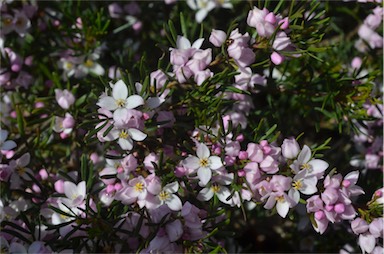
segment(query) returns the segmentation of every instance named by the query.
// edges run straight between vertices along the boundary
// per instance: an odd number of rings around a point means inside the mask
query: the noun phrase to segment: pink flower
[[[359,234],[366,233],[369,228],[369,227],[368,223],[364,220],[360,218],[355,218],[351,223],[351,227],[353,232],[358,235]]]
[[[226,33],[224,31],[220,30],[212,29],[212,31],[210,35],[209,40],[215,47],[220,47],[225,41],[227,37]]]
[[[57,103],[64,109],[69,109],[70,106],[75,102],[75,98],[73,94],[69,91],[65,89],[63,90],[59,89],[55,89],[55,94]]]
[[[268,38],[272,35],[275,29],[275,26],[273,21],[277,21],[270,16],[266,17],[270,12],[265,8],[261,10],[256,7],[254,7],[252,11],[251,9],[248,14],[247,20],[247,24],[252,27],[256,28],[258,35]]]
[[[192,170],[197,170],[197,174],[200,181],[203,186],[205,186],[210,180],[212,176],[212,170],[215,171],[221,167],[223,166],[223,164],[219,156],[210,156],[210,152],[208,148],[205,144],[201,143],[197,148],[197,152],[196,150],[197,157],[195,156],[190,156],[183,161],[183,166]]]
[[[296,140],[293,138],[289,138],[291,139],[284,139],[283,143],[281,146],[281,151],[283,156],[287,159],[292,159],[296,158],[300,151],[300,147]]]

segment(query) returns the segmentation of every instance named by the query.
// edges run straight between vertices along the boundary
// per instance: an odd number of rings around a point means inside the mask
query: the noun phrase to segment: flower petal
[[[285,200],[283,201],[278,201],[276,205],[277,213],[283,218],[285,218],[288,213],[289,209],[289,203]]]
[[[212,176],[212,171],[208,168],[204,167],[200,167],[198,170],[197,174],[202,184],[202,186],[205,186],[210,180]]]
[[[174,193],[178,191],[179,187],[179,185],[177,181],[170,183],[166,185],[165,185],[163,189],[167,191],[167,192]]]
[[[1,150],[7,150],[7,151],[12,149],[16,147],[17,145],[14,141],[10,140],[6,140],[8,141],[5,141],[1,147]]]
[[[113,88],[112,94],[114,99],[116,100],[121,99],[126,100],[128,96],[128,89],[126,85],[123,80],[120,80],[116,82]]]
[[[196,153],[198,158],[202,159],[207,158],[210,156],[210,152],[208,148],[205,144],[201,143],[197,148],[197,149]]]
[[[199,168],[199,164],[200,160],[195,156],[190,156],[183,160],[183,165],[184,167],[189,169],[194,170],[198,168]]]
[[[127,139],[119,138],[118,141],[118,143],[123,150],[132,150],[133,146],[133,143],[132,139]]]
[[[213,197],[214,193],[212,189],[213,188],[206,187],[201,190],[197,196],[197,199],[201,201],[207,201],[211,199]]]
[[[144,105],[144,100],[141,96],[137,95],[132,95],[128,97],[126,101],[126,108],[129,109],[133,109],[141,105]]]
[[[106,96],[101,98],[100,98],[98,103],[96,104],[100,107],[109,110],[113,110],[117,109],[117,107],[116,100],[110,96]]]
[[[318,159],[315,159],[308,162],[308,164],[311,165],[311,166],[313,170],[311,173],[313,174],[317,174],[322,173],[328,168],[329,164],[326,162],[322,160]]]
[[[177,195],[173,194],[172,194],[170,198],[165,202],[169,208],[173,211],[180,211],[182,208],[182,203],[180,199]]]
[[[288,196],[293,200],[295,204],[298,204],[300,199],[300,195],[299,191],[293,188],[291,188],[288,193]]]
[[[177,38],[176,45],[178,49],[187,49],[191,48],[191,44],[189,40],[186,37],[182,36],[177,36]]]
[[[65,181],[64,184],[64,192],[67,198],[70,198],[68,199],[73,200],[79,195],[77,191],[77,187],[74,183],[69,181]]]
[[[214,170],[218,169],[223,166],[223,164],[220,157],[216,156],[210,156],[209,158],[209,162],[210,168]]]
[[[144,133],[137,129],[133,128],[130,128],[126,131],[128,131],[128,133],[133,140],[138,141],[143,141],[147,136],[148,135]]]
[[[310,160],[311,156],[311,152],[310,148],[306,145],[304,145],[303,149],[301,151],[298,156],[298,160],[300,163],[301,164],[306,163]]]
[[[219,200],[223,203],[227,204],[231,204],[232,202],[232,200],[231,199],[227,200],[227,199],[231,194],[231,193],[227,187],[221,186],[220,187],[220,191],[216,193],[217,196]]]

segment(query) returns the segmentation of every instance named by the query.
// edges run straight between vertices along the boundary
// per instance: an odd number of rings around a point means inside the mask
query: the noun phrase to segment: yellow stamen
[[[121,108],[124,107],[125,107],[126,103],[127,102],[123,99],[120,99],[116,100],[116,102],[117,106]]]
[[[305,164],[302,164],[300,168],[303,169],[305,169],[309,171],[312,169],[311,165],[307,163],[303,163]]]
[[[204,159],[200,159],[200,164],[199,162],[200,166],[201,167],[208,167],[209,165],[209,163],[208,158],[202,158]]]
[[[297,190],[302,188],[303,187],[302,182],[301,180],[296,180],[298,181],[294,181],[292,184],[293,188]]]
[[[277,196],[275,197],[276,201],[280,202],[284,202],[285,200],[283,196]]]
[[[129,135],[127,131],[128,130],[122,130],[119,135],[119,138],[126,139],[130,136]]]
[[[160,192],[159,197],[161,201],[165,201],[165,200],[169,199],[170,195],[168,192],[163,190],[163,191]]]
[[[144,189],[144,184],[141,182],[139,182],[135,184],[134,189],[139,192],[142,192]]]
[[[86,60],[87,61],[83,64],[87,67],[90,68],[94,66],[94,62],[91,60],[90,59]]]
[[[220,186],[216,184],[214,184],[211,188],[214,193],[218,193],[220,190]]]

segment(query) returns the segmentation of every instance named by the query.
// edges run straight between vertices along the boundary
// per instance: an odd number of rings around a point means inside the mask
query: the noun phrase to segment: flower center
[[[208,158],[202,158],[204,159],[200,159],[200,164],[199,162],[200,166],[201,167],[208,167],[209,165],[209,163]]]
[[[73,64],[69,62],[65,62],[64,65],[64,69],[65,69],[69,70],[73,68]]]
[[[213,184],[213,186],[211,188],[214,193],[218,193],[220,190],[220,186],[216,184]]]
[[[119,138],[123,139],[127,139],[129,136],[128,131],[124,129],[124,130],[121,131],[119,135]]]
[[[18,167],[16,170],[19,175],[24,175],[26,171],[27,170],[23,167]]]
[[[10,25],[12,23],[12,19],[10,18],[6,18],[3,20],[3,24],[6,25]]]
[[[298,180],[296,182],[295,180],[292,184],[293,188],[297,190],[302,188],[303,187],[302,182],[303,181]]]
[[[169,199],[170,195],[168,192],[163,190],[163,192],[162,190],[159,194],[159,197],[161,201],[165,201],[165,200]]]
[[[87,68],[90,68],[94,66],[94,62],[91,60],[89,59],[88,58],[84,64]]]
[[[301,169],[304,169],[309,171],[310,173],[312,170],[312,168],[310,164],[306,163],[305,163],[301,165]]]
[[[144,188],[144,184],[141,182],[139,182],[135,184],[134,189],[138,192],[143,192]]]
[[[125,107],[126,103],[127,102],[123,99],[120,99],[116,100],[116,102],[117,106],[121,108],[124,107]]]
[[[281,202],[281,203],[285,201],[284,197],[282,196],[277,196],[275,197],[276,201]]]

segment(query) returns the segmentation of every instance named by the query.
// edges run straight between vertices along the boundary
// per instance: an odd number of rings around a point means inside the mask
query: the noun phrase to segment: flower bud
[[[265,17],[264,20],[272,24],[275,24],[276,20],[276,17],[274,13],[272,12],[268,13]]]
[[[361,218],[355,218],[351,223],[351,227],[353,232],[358,235],[359,234],[365,233],[368,230],[369,226],[367,222]]]
[[[359,69],[361,67],[362,63],[362,59],[359,57],[354,57],[351,63],[352,68],[357,69]]]
[[[271,55],[271,60],[275,65],[279,65],[284,62],[285,58],[280,54],[274,51]]]
[[[325,216],[324,212],[320,210],[320,211],[315,212],[315,214],[314,215],[317,220],[323,220],[321,219],[325,218]]]
[[[225,41],[227,37],[226,33],[224,32],[225,31],[212,29],[211,36],[210,34],[209,41],[216,47],[220,47]]]
[[[55,92],[56,100],[60,106],[61,107],[64,109],[68,109],[75,101],[75,98],[71,92],[65,89],[66,90],[55,89]]]
[[[296,158],[300,151],[300,147],[298,143],[294,138],[289,138],[291,139],[285,139],[281,147],[282,149],[282,155],[286,158],[288,159],[292,159]]]
[[[345,211],[345,207],[343,203],[337,203],[334,207],[334,209],[337,214],[341,214]]]
[[[73,128],[75,124],[75,121],[73,117],[68,113],[66,113],[65,117],[62,123],[64,128],[69,129]]]

